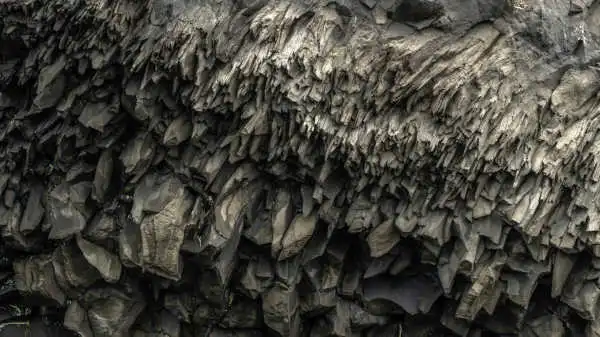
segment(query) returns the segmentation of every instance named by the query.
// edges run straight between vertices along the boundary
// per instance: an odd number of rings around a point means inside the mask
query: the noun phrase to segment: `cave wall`
[[[17,336],[33,329],[35,336],[56,336],[73,331],[84,337],[117,336],[498,336],[599,336],[600,217],[596,196],[598,188],[598,70],[595,65],[599,10],[593,2],[521,1],[407,1],[266,1],[0,0],[0,223],[4,304],[0,309],[0,336]]]

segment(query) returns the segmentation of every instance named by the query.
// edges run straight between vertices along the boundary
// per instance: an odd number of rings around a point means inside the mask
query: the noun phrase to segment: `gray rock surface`
[[[600,336],[600,167],[599,109],[600,72],[600,2],[589,0],[337,0],[333,1],[205,0],[0,0],[0,336],[167,337],[217,336],[346,337],[455,336]]]

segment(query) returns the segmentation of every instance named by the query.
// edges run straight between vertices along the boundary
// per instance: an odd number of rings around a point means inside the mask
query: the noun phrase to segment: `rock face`
[[[333,1],[151,0],[0,0],[0,336],[167,337],[217,336],[346,337],[453,336],[600,337],[600,119],[597,112],[600,104],[600,3],[590,0],[337,0]]]

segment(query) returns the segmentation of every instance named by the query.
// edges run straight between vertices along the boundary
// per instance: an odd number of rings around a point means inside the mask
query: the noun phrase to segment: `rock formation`
[[[0,0],[0,336],[165,337],[315,337],[520,336],[533,337],[600,336],[600,95],[600,2],[589,0],[94,0]]]

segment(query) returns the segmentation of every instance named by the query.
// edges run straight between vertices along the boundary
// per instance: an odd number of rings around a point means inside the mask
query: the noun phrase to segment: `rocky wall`
[[[600,336],[600,204],[597,200],[600,174],[599,95],[600,5],[592,1],[404,0],[269,1],[265,0],[0,0],[0,280],[0,336],[164,337],[339,336],[357,337],[444,336]]]

